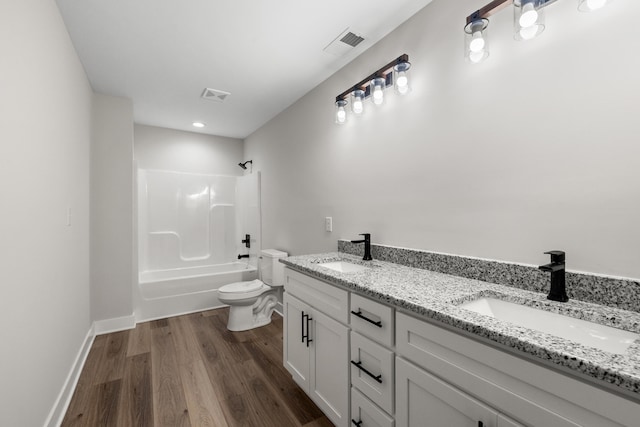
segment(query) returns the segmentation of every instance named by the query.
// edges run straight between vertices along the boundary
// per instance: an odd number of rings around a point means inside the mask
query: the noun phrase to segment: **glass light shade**
[[[400,95],[404,95],[410,92],[411,89],[409,83],[409,79],[408,72],[411,66],[410,62],[402,62],[394,65],[394,88]]]
[[[579,0],[578,10],[584,12],[589,12],[601,9],[602,8],[612,1],[610,0]]]
[[[543,32],[545,28],[545,17],[544,10],[540,6],[540,0],[514,0],[514,39],[522,41],[529,40],[534,38]]]
[[[347,100],[341,99],[343,100],[337,100],[335,103],[336,110],[335,113],[335,123],[340,125],[345,123],[347,120],[347,113],[345,108],[347,104]]]
[[[371,90],[371,98],[374,105],[382,105],[384,101],[384,94],[383,92],[386,86],[386,79],[382,77],[379,77],[372,79],[370,84]]]
[[[479,63],[485,60],[489,55],[488,30],[488,20],[483,18],[473,21],[465,26],[465,58],[472,63]]]
[[[353,113],[357,116],[364,114],[364,109],[365,91],[361,89],[355,89],[351,94],[352,99],[351,102],[351,108]]]

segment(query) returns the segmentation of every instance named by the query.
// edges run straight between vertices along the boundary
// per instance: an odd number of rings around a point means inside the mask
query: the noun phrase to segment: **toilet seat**
[[[256,297],[271,289],[270,287],[260,280],[252,280],[254,281],[237,282],[222,286],[218,290],[219,296],[228,301],[241,300]]]

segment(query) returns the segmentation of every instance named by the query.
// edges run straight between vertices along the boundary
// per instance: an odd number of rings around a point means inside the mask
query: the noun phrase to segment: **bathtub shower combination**
[[[148,320],[222,306],[217,296],[217,289],[225,284],[257,278],[257,265],[260,246],[260,177],[259,172],[244,176],[204,175],[170,171],[148,170],[138,169],[138,286],[136,292],[136,321]],[[247,234],[251,236],[248,245],[245,238]],[[251,256],[239,259],[238,254]]]

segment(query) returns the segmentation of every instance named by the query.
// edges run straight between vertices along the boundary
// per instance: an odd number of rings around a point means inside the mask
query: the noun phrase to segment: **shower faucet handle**
[[[241,243],[244,243],[246,247],[246,248],[250,248],[250,235],[248,234],[246,234],[244,240],[241,240]]]

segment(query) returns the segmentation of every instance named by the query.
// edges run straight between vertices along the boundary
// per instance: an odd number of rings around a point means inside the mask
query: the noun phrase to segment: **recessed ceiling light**
[[[201,122],[193,122],[192,125],[197,128],[201,128],[205,127],[205,124]]]

